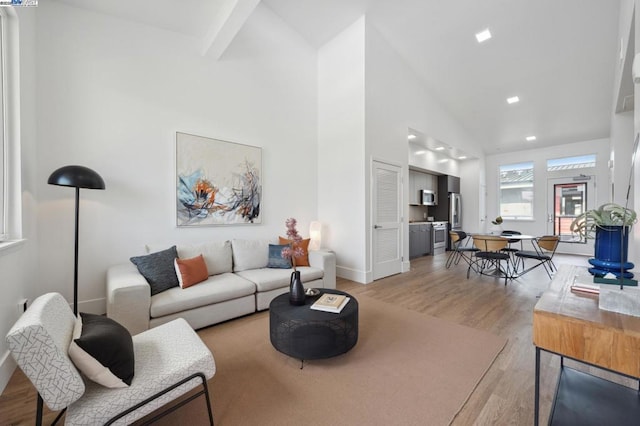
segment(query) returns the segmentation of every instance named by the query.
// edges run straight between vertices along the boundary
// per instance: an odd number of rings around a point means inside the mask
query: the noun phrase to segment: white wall
[[[366,247],[366,234],[367,211],[365,193],[365,81],[364,18],[361,18],[340,34],[319,49],[318,60],[318,204],[319,219],[323,224],[323,244],[336,252],[337,275],[359,282],[367,282]]]
[[[633,62],[633,53],[628,58],[626,54],[629,43],[635,45],[635,40],[629,40],[632,33],[634,0],[622,0],[620,4],[619,23],[619,37],[625,57],[616,62],[612,101],[611,134],[610,132],[611,148],[610,159],[612,160],[610,177],[612,186],[610,200],[621,205],[625,205],[630,171],[632,151],[634,143],[633,112],[616,113],[616,107],[620,101],[620,88],[630,83],[630,76],[623,75],[624,68]],[[633,194],[631,192],[628,206],[633,206]],[[627,93],[623,89],[623,95]]]
[[[276,238],[285,233],[285,218],[297,217],[301,234],[307,236],[309,222],[317,218],[317,165],[313,159],[317,144],[317,107],[316,52],[267,8],[259,5],[220,61],[200,56],[198,39],[70,7],[56,2],[41,2],[38,8],[38,125],[37,181],[39,196],[39,292],[58,291],[71,301],[73,273],[73,189],[46,185],[48,175],[61,165],[78,164],[93,168],[106,180],[106,191],[81,190],[79,297],[81,310],[104,312],[105,271],[111,265],[128,261],[129,256],[141,254],[145,243],[169,244],[238,238]],[[175,225],[175,131],[263,147],[263,185],[262,224],[178,229]]]
[[[35,52],[35,8],[30,8],[20,9],[17,17],[10,18],[9,26],[19,24],[20,92],[20,138],[22,163],[21,167],[22,193],[22,237],[24,241],[20,244],[0,252],[0,325],[0,336],[5,336],[19,316],[17,305],[18,301],[25,298],[32,298],[39,290],[37,271],[37,240],[35,184],[37,165],[35,159],[37,122],[35,112],[35,71],[36,67]],[[10,378],[15,365],[3,337],[0,341],[0,393]]]
[[[460,192],[461,194],[462,228],[466,233],[480,233],[485,231],[486,215],[486,194],[485,171],[485,158],[480,159],[471,159],[460,162]]]
[[[457,147],[479,158],[484,157],[475,138],[467,132],[465,128],[451,116],[441,104],[429,91],[423,82],[389,44],[372,24],[366,24],[366,135],[367,157],[371,159],[382,159],[389,162],[402,165],[406,184],[403,191],[403,201],[404,217],[408,220],[409,215],[408,206],[409,193],[408,182],[408,165],[455,176],[461,176],[461,167],[456,160],[445,164],[429,161],[429,155],[410,155],[410,149],[407,138],[409,128]],[[479,170],[475,169],[475,175],[466,173],[467,182],[462,181],[461,191],[465,205],[464,211],[478,212]],[[405,266],[408,270],[408,222],[406,222],[403,231]],[[367,188],[370,187],[370,173],[367,173]],[[477,220],[472,214],[468,219],[473,222]],[[369,235],[372,227],[367,226]],[[372,249],[368,243],[370,256]],[[367,265],[370,272],[371,261]]]
[[[486,172],[487,192],[486,203],[487,217],[492,219],[499,215],[499,166],[530,161],[534,162],[534,221],[514,221],[504,220],[502,229],[514,229],[530,235],[543,235],[553,232],[548,228],[547,219],[547,213],[552,211],[550,196],[547,192],[548,175],[546,169],[546,161],[551,159],[590,154],[596,154],[597,167],[593,170],[595,174],[596,190],[595,207],[608,201],[609,191],[608,161],[609,157],[609,139],[599,139],[550,147],[486,156]],[[591,239],[589,244],[577,244],[561,243],[557,252],[584,254],[589,255],[593,254],[593,244]],[[591,170],[587,173],[580,170],[570,170],[560,173],[555,173],[553,177],[567,177],[576,176],[582,173],[591,174]]]

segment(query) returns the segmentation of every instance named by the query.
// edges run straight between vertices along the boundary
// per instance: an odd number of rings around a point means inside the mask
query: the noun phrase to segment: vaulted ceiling
[[[261,0],[266,5],[314,47],[318,48],[364,14],[366,18],[424,81],[433,94],[445,107],[483,146],[485,153],[505,152],[608,137],[614,101],[616,67],[620,66],[620,42],[618,38],[619,0],[292,0]],[[209,49],[221,54],[260,0],[74,0],[56,0],[72,5],[192,36],[202,44],[204,53]],[[222,14],[236,8],[226,27],[226,41],[214,40]],[[481,44],[476,41],[475,33],[490,28],[492,38]],[[508,104],[506,98],[518,95],[519,103]],[[535,142],[526,142],[526,136],[536,136]],[[627,90],[633,90],[633,84],[627,84]],[[430,129],[418,129],[427,134]]]

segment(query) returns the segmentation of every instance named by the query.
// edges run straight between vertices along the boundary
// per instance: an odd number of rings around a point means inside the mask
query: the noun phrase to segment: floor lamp
[[[93,189],[105,189],[105,183],[101,176],[93,170],[83,166],[73,165],[60,167],[52,173],[48,179],[48,184],[72,187],[76,188],[75,197],[75,240],[74,263],[74,291],[73,310],[76,317],[78,313],[78,250],[79,212],[79,192],[80,188]]]

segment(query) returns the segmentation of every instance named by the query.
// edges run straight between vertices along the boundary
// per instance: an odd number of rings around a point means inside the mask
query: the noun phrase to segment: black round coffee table
[[[358,337],[358,302],[354,297],[342,291],[330,289],[320,289],[320,295],[313,297],[306,297],[305,305],[297,306],[289,304],[289,292],[274,298],[270,304],[270,340],[275,349],[287,355],[301,360],[320,359],[332,357],[345,353],[356,345]],[[339,314],[314,310],[309,307],[324,293],[341,294],[351,298]]]

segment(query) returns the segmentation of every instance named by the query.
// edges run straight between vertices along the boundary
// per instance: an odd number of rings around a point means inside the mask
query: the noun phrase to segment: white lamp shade
[[[309,250],[319,250],[321,246],[322,226],[321,222],[317,221],[310,222],[310,232],[309,230],[310,239]]]

